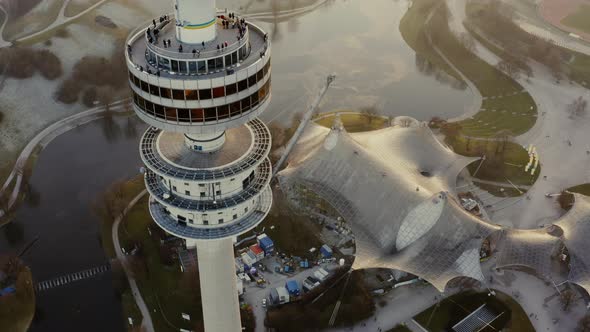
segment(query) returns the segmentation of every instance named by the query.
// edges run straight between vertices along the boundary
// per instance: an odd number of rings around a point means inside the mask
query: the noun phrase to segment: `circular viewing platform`
[[[253,146],[253,136],[249,127],[245,125],[236,128],[232,128],[225,131],[225,142],[220,149],[214,152],[198,152],[199,142],[194,142],[196,149],[190,149],[186,143],[187,138],[186,134],[171,132],[161,132],[158,136],[156,144],[159,154],[168,162],[182,168],[191,169],[211,169],[226,166],[238,161],[246,155]]]
[[[139,28],[131,32],[127,40],[127,49],[126,56],[130,67],[144,72],[162,77],[174,78],[180,76],[195,77],[206,76],[211,78],[224,76],[233,69],[250,66],[266,55],[270,47],[270,42],[263,30],[250,22],[246,22],[242,25],[230,21],[229,27],[225,29],[222,23],[224,19],[218,18],[216,24],[217,35],[214,40],[200,44],[192,44],[184,43],[176,39],[174,19],[171,15],[168,20],[161,22],[156,18],[157,37],[153,35],[154,27],[152,21],[147,22]]]
[[[270,210],[272,203],[272,193],[270,187],[267,187],[259,197],[254,209],[246,216],[235,222],[221,225],[196,227],[181,223],[174,219],[163,205],[159,203],[152,197],[149,206],[151,216],[157,224],[167,232],[178,237],[191,239],[204,240],[216,240],[236,236],[244,233],[256,227],[267,215]]]
[[[170,177],[182,180],[202,182],[204,181],[213,182],[250,171],[261,163],[270,152],[271,144],[270,132],[264,123],[260,119],[255,119],[243,126],[249,130],[249,135],[244,136],[242,129],[236,133],[236,137],[229,137],[223,149],[206,157],[209,161],[194,161],[192,157],[184,157],[178,154],[176,159],[173,151],[179,151],[180,146],[161,154],[158,147],[158,139],[163,132],[156,128],[149,128],[142,137],[140,147],[140,156],[146,167],[161,176]],[[239,139],[250,136],[250,144],[246,151]],[[196,158],[205,156],[187,149],[187,153],[192,153]],[[196,165],[213,166],[205,168],[191,167]],[[239,144],[239,147],[225,147],[231,144]],[[228,163],[221,163],[221,160],[227,161],[236,158]],[[228,135],[233,135],[230,129]],[[184,142],[177,142],[176,144],[184,144]],[[182,161],[183,157],[188,160]],[[175,161],[180,161],[177,165]],[[242,155],[241,151],[245,151]],[[170,160],[166,158],[174,158]]]

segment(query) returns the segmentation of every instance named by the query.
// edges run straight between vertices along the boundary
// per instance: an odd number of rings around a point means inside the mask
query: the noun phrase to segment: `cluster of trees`
[[[60,59],[50,51],[45,49],[39,50],[28,47],[11,47],[0,50],[0,72],[2,72],[8,77],[19,79],[23,79],[30,78],[38,72],[45,78],[49,80],[53,80],[61,76],[63,73],[62,65]]]
[[[570,104],[568,105],[567,110],[568,113],[570,118],[580,117],[584,116],[587,112],[588,103],[587,100],[580,96],[576,99]]]
[[[333,304],[341,299],[341,304],[335,324],[337,326],[349,326],[372,316],[375,310],[375,304],[371,295],[364,282],[364,273],[360,271],[352,271],[347,285],[346,282],[347,276],[342,276],[348,272],[342,269],[331,278],[318,287],[303,296],[299,302],[288,304],[278,308],[269,310],[265,322],[266,327],[280,331],[301,331],[316,330],[327,327],[332,312]]]
[[[86,106],[92,106],[96,100],[103,105],[108,104],[115,91],[126,91],[127,81],[127,71],[124,57],[122,55],[124,51],[124,41],[117,41],[117,45],[110,59],[94,56],[84,56],[74,67],[72,73],[68,79],[64,80],[56,92],[55,97],[58,101],[67,104],[72,104],[78,101],[82,93],[82,100]]]
[[[128,204],[126,195],[125,186],[126,182],[123,180],[119,180],[110,185],[98,198],[94,205],[94,209],[97,214],[105,220],[111,221],[120,216]]]
[[[566,56],[561,48],[546,40],[532,36],[522,29],[514,22],[513,15],[513,11],[504,4],[499,1],[493,1],[487,6],[471,14],[471,22],[474,22],[477,27],[483,30],[487,37],[491,38],[510,54],[497,66],[503,71],[514,78],[523,73],[530,76],[532,73],[526,64],[526,59],[531,58],[547,66],[557,80],[561,79],[565,71],[563,64],[563,60]]]

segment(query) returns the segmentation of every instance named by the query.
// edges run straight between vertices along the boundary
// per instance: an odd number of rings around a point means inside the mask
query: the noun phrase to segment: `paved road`
[[[120,261],[126,275],[136,303],[143,316],[142,327],[148,332],[154,332],[154,328],[149,310],[142,297],[138,287],[127,266],[127,256],[122,251],[119,241],[119,236],[118,229],[121,222],[124,217],[138,201],[146,195],[147,191],[144,189],[141,193],[136,196],[128,205],[120,216],[116,218],[112,226],[112,237],[117,257]]]
[[[15,163],[13,169],[0,189],[0,195],[4,195],[15,179],[12,191],[9,198],[8,209],[12,208],[17,200],[21,187],[23,179],[23,172],[26,165],[27,161],[37,146],[45,146],[55,137],[67,131],[93,120],[101,117],[105,110],[105,106],[99,106],[73,115],[58,121],[47,127],[34,137],[29,142],[21,152]],[[126,99],[114,102],[110,105],[110,109],[116,112],[125,110],[125,104],[129,101]],[[4,216],[5,212],[0,209],[0,217]]]

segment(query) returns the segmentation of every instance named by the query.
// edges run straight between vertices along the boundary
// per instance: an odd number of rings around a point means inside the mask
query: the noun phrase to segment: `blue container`
[[[320,249],[320,251],[323,257],[327,258],[331,258],[333,254],[333,252],[331,248],[327,245],[323,245]]]
[[[296,281],[294,280],[288,280],[286,284],[286,288],[291,295],[299,296],[300,294],[300,289]]]

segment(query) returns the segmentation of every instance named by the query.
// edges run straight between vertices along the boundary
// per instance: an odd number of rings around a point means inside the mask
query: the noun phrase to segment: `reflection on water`
[[[432,66],[416,59],[416,54],[404,41],[399,31],[399,22],[407,10],[408,1],[375,0],[371,1],[356,0],[342,1],[337,0],[328,2],[309,13],[297,11],[293,14],[272,14],[272,1],[265,1],[270,10],[268,15],[255,15],[262,26],[271,33],[273,44],[273,101],[268,112],[262,116],[265,120],[278,119],[285,121],[295,112],[302,112],[315,96],[328,74],[337,73],[337,81],[325,98],[321,106],[321,111],[331,111],[335,109],[356,109],[368,106],[375,106],[385,115],[410,115],[422,120],[429,120],[432,116],[451,117],[463,114],[471,103],[471,97],[464,87],[453,79],[433,70]]]
[[[92,205],[97,196],[114,181],[135,176],[141,164],[137,150],[139,135],[147,127],[134,117],[130,118],[111,117],[93,122],[59,136],[42,152],[36,164],[27,191],[33,194],[18,210],[14,221],[2,229],[0,236],[0,252],[18,252],[35,237],[39,239],[23,259],[31,267],[34,279],[38,282],[108,263],[100,242],[100,222],[92,211]],[[122,310],[113,290],[110,273],[97,278],[70,283],[66,286],[40,292],[37,301],[39,311],[31,331],[123,331]]]
[[[375,107],[384,115],[409,115],[425,121],[434,116],[453,117],[464,113],[471,99],[464,86],[440,71],[406,45],[398,30],[399,22],[407,9],[408,1],[374,0],[330,0],[318,7],[313,7],[317,0],[219,0],[219,7],[240,8],[242,12],[256,13],[260,23],[271,35],[273,42],[273,101],[268,111],[263,114],[264,119],[287,122],[293,114],[305,110],[329,74],[337,72],[338,78],[321,105],[321,111]],[[41,154],[27,188],[29,199],[19,208],[14,222],[0,231],[0,252],[17,252],[38,235],[39,240],[23,259],[31,266],[35,280],[40,281],[104,264],[107,260],[101,247],[98,221],[91,211],[92,202],[103,190],[116,180],[133,176],[141,165],[137,151],[138,137],[146,127],[135,118],[108,117],[69,132],[55,139]],[[41,293],[38,302],[38,314],[32,331],[80,331],[117,331],[122,329],[121,307],[113,293],[109,274],[99,278],[77,282]]]

